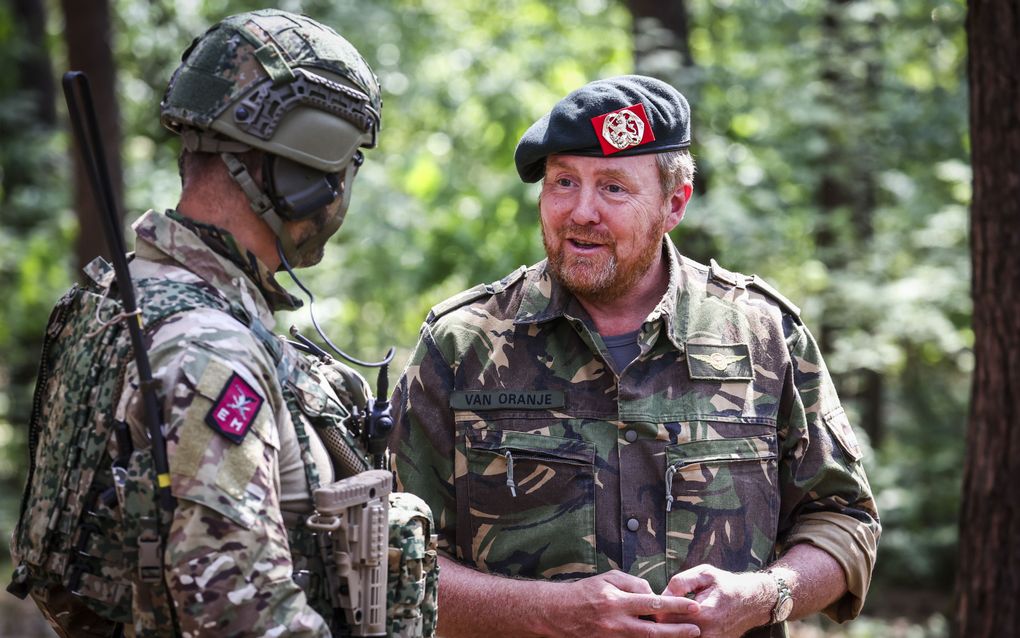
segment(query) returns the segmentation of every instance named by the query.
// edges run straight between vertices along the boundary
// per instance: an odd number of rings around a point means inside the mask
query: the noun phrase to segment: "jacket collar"
[[[548,267],[548,260],[544,260],[531,268],[524,284],[522,300],[515,318],[515,324],[538,324],[562,318],[579,318],[590,325],[592,320],[575,296],[569,291],[553,276]],[[682,308],[686,305],[687,293],[684,286],[680,255],[669,236],[665,235],[661,244],[668,270],[668,282],[666,292],[644,321],[647,325],[661,321],[666,330],[667,337],[677,350],[682,351],[686,336],[686,315]]]
[[[136,245],[136,256],[141,259],[162,262],[167,261],[198,276],[213,287],[231,303],[239,305],[260,319],[263,324],[270,328],[274,325],[273,312],[262,289],[248,274],[231,259],[219,254],[206,244],[198,234],[170,216],[150,210],[137,220],[132,227],[138,238]],[[258,260],[254,260],[256,271],[276,284],[269,269]]]

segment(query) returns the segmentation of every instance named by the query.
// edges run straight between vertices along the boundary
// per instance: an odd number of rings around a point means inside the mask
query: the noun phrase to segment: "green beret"
[[[533,124],[520,139],[515,152],[515,164],[523,182],[537,182],[543,177],[545,158],[551,154],[594,156],[625,156],[657,153],[688,148],[690,144],[690,108],[685,98],[672,86],[654,78],[637,75],[627,75],[592,82],[574,91],[558,102],[551,111]]]

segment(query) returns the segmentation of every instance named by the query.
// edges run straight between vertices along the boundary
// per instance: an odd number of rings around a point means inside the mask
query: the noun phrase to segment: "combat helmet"
[[[173,74],[161,104],[161,123],[181,136],[184,147],[192,151],[219,153],[256,212],[270,225],[279,240],[285,257],[295,266],[315,263],[305,245],[295,246],[283,228],[284,221],[309,218],[342,196],[338,212],[324,222],[321,233],[305,242],[321,244],[340,227],[349,204],[352,180],[364,158],[359,148],[374,148],[380,126],[381,98],[378,80],[357,49],[335,31],[305,16],[278,10],[260,10],[227,17],[194,40],[182,57],[182,63]],[[264,150],[266,159],[259,185],[234,154],[253,149]]]

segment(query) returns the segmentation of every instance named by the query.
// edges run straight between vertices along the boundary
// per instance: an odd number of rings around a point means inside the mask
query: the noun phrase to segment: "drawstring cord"
[[[514,470],[514,460],[511,451],[507,450],[505,453],[505,457],[507,462],[507,469],[506,474],[507,478],[506,483],[510,490],[512,497],[516,498],[516,487],[513,474]]]
[[[672,494],[672,480],[676,471],[676,465],[671,465],[667,467],[665,474],[666,507],[666,512],[670,512],[674,501],[674,498]]]

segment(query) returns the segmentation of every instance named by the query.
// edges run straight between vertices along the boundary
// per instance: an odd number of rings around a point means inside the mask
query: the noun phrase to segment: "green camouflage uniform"
[[[172,491],[176,504],[162,561],[165,578],[159,579],[160,553],[154,553],[155,578],[137,578],[135,565],[145,559],[134,529],[146,526],[134,517],[153,508],[152,478],[135,461],[148,458],[148,438],[133,360],[120,374],[121,391],[94,400],[113,403],[113,418],[128,424],[134,447],[125,488],[117,488],[123,513],[98,501],[92,516],[102,533],[78,534],[71,516],[54,524],[43,501],[32,495],[12,548],[16,562],[26,559],[38,571],[52,528],[92,540],[86,552],[103,566],[89,569],[77,587],[87,595],[81,600],[100,617],[69,603],[46,605],[46,598],[67,597],[62,586],[30,591],[45,611],[71,608],[82,620],[50,619],[68,635],[108,635],[113,622],[127,623],[129,635],[174,635],[173,620],[161,599],[162,582],[174,606],[177,627],[184,636],[323,636],[346,635],[347,627],[332,610],[318,539],[304,523],[313,510],[311,491],[334,480],[334,465],[318,433],[330,426],[351,450],[362,450],[347,428],[354,408],[364,409],[372,396],[363,378],[348,367],[307,357],[271,334],[274,310],[300,304],[277,285],[270,272],[228,234],[169,212],[165,215],[149,212],[136,223],[136,255],[130,265],[144,307],[154,295],[206,295],[206,302],[159,302],[191,308],[147,326],[148,354],[163,404]],[[434,636],[437,575],[431,515],[419,498],[395,493],[391,495],[388,606],[390,636]],[[83,333],[61,335],[58,364],[90,356],[98,325],[91,305],[67,325]],[[66,384],[75,380],[57,373],[46,385],[42,424],[70,420],[76,406],[62,404]],[[61,441],[51,428],[43,429],[38,464],[46,468],[48,440]],[[344,467],[352,474],[370,467],[366,454],[353,453]],[[220,409],[239,418],[244,426],[228,433],[216,415]],[[249,406],[239,411],[225,401],[236,388],[244,388]],[[80,468],[89,477],[109,471],[110,459]],[[101,288],[110,286],[113,272],[92,273]],[[108,456],[118,454],[111,438]]]
[[[516,271],[499,282],[467,291],[433,307],[394,397],[397,423],[391,444],[399,488],[421,496],[436,514],[440,551],[485,572],[526,578],[572,579],[618,569],[646,579],[654,591],[662,591],[672,575],[704,562],[735,573],[763,568],[785,547],[801,542],[812,542],[834,556],[846,573],[850,592],[826,611],[840,620],[857,615],[867,590],[880,528],[859,448],[816,345],[791,305],[760,280],[697,264],[679,254],[667,236],[668,290],[639,332],[640,355],[617,376],[604,343],[580,303],[551,277],[545,262]],[[750,635],[785,635],[779,625]]]

